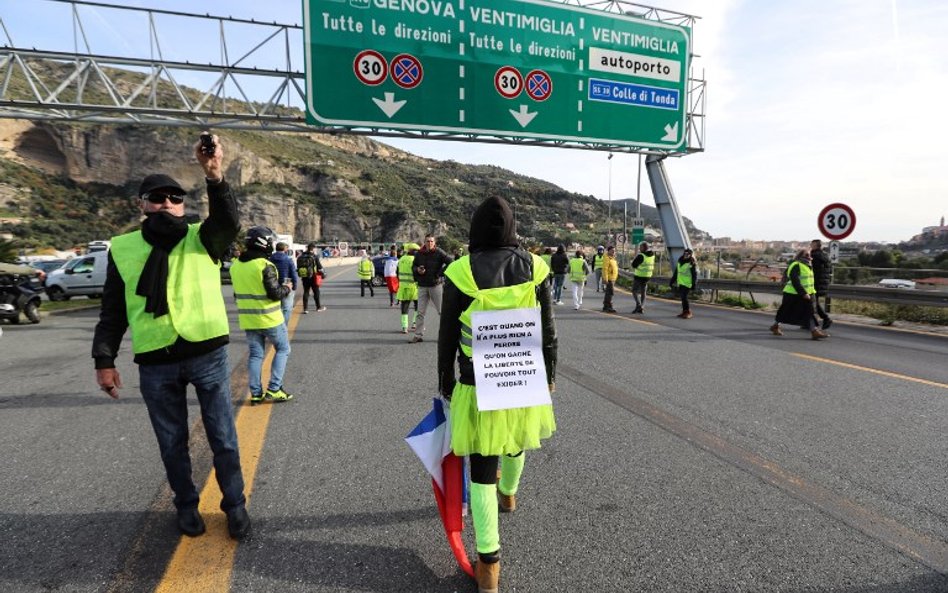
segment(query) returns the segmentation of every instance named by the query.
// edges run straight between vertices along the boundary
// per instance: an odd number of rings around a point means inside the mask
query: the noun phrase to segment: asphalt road
[[[679,320],[677,303],[650,299],[644,316],[631,316],[631,298],[617,295],[618,316],[601,314],[595,291],[589,291],[583,311],[557,307],[560,352],[555,403],[559,431],[539,451],[529,452],[516,513],[501,516],[502,592],[575,591],[836,591],[860,593],[948,591],[948,445],[948,338],[837,323],[828,341],[812,342],[804,331],[787,329],[782,339],[769,334],[770,315],[697,305],[693,320]],[[286,386],[297,398],[288,404],[238,408],[243,420],[266,435],[259,453],[243,453],[245,468],[255,467],[249,508],[254,521],[254,538],[229,549],[220,524],[209,520],[209,534],[190,542],[226,560],[225,592],[474,591],[475,587],[456,567],[443,538],[427,477],[402,439],[428,409],[436,388],[436,313],[422,344],[408,344],[383,289],[360,299],[354,266],[332,270],[323,291],[327,311],[296,318]],[[137,374],[126,346],[118,364],[126,385],[116,402],[96,391],[89,349],[96,311],[54,315],[35,326],[4,326],[0,346],[0,592],[118,592],[168,590],[179,542],[154,438],[137,389]],[[231,357],[235,385],[241,386],[247,347],[233,317]],[[206,481],[210,463],[202,433],[197,429],[192,445],[197,481]],[[209,564],[182,575],[185,583],[222,572]],[[177,591],[215,590],[185,584]],[[473,557],[471,527],[464,534]]]

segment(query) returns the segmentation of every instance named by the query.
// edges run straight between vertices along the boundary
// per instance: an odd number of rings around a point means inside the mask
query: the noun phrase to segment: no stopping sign
[[[818,226],[821,233],[830,240],[840,240],[846,238],[854,231],[856,222],[856,217],[853,210],[848,205],[840,203],[834,203],[825,207],[820,213],[818,219]]]

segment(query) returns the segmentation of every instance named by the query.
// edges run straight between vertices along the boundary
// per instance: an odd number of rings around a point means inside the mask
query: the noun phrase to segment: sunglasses
[[[184,201],[184,196],[180,195],[171,195],[163,193],[149,192],[141,196],[152,204],[162,204],[167,200],[176,205],[182,204]]]

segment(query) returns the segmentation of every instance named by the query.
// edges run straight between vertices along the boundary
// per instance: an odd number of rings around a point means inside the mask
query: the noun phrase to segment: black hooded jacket
[[[832,276],[832,264],[826,252],[821,249],[811,249],[812,269],[814,276],[814,287],[817,293],[822,296],[826,293],[830,284]]]
[[[497,198],[489,198],[476,210],[472,220],[470,238],[470,261],[474,279],[478,287],[483,289],[517,285],[533,280],[533,262],[531,254],[518,246],[515,221],[507,203]],[[438,376],[440,393],[450,396],[456,381],[454,361],[456,354],[459,368],[459,379],[463,384],[474,385],[475,380],[472,360],[460,350],[461,325],[459,316],[472,304],[472,299],[461,291],[446,277],[442,305],[438,350]],[[557,340],[549,280],[545,279],[536,289],[537,299],[540,306],[542,333],[542,345],[548,384],[554,383],[557,358]]]
[[[550,266],[553,274],[567,274],[569,270],[569,258],[564,251],[558,249],[557,251],[552,254]]]

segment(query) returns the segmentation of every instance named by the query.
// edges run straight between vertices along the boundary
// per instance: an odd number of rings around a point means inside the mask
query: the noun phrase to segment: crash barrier
[[[884,303],[896,305],[915,305],[941,307],[948,307],[948,292],[912,289],[884,288],[886,287],[831,284],[827,292],[832,298]],[[783,292],[784,283],[778,282],[766,282],[735,279],[701,279],[698,286],[703,290],[756,293],[779,294]],[[671,277],[652,277],[650,283],[667,286]],[[630,280],[634,277],[630,272],[620,269],[620,275]]]

